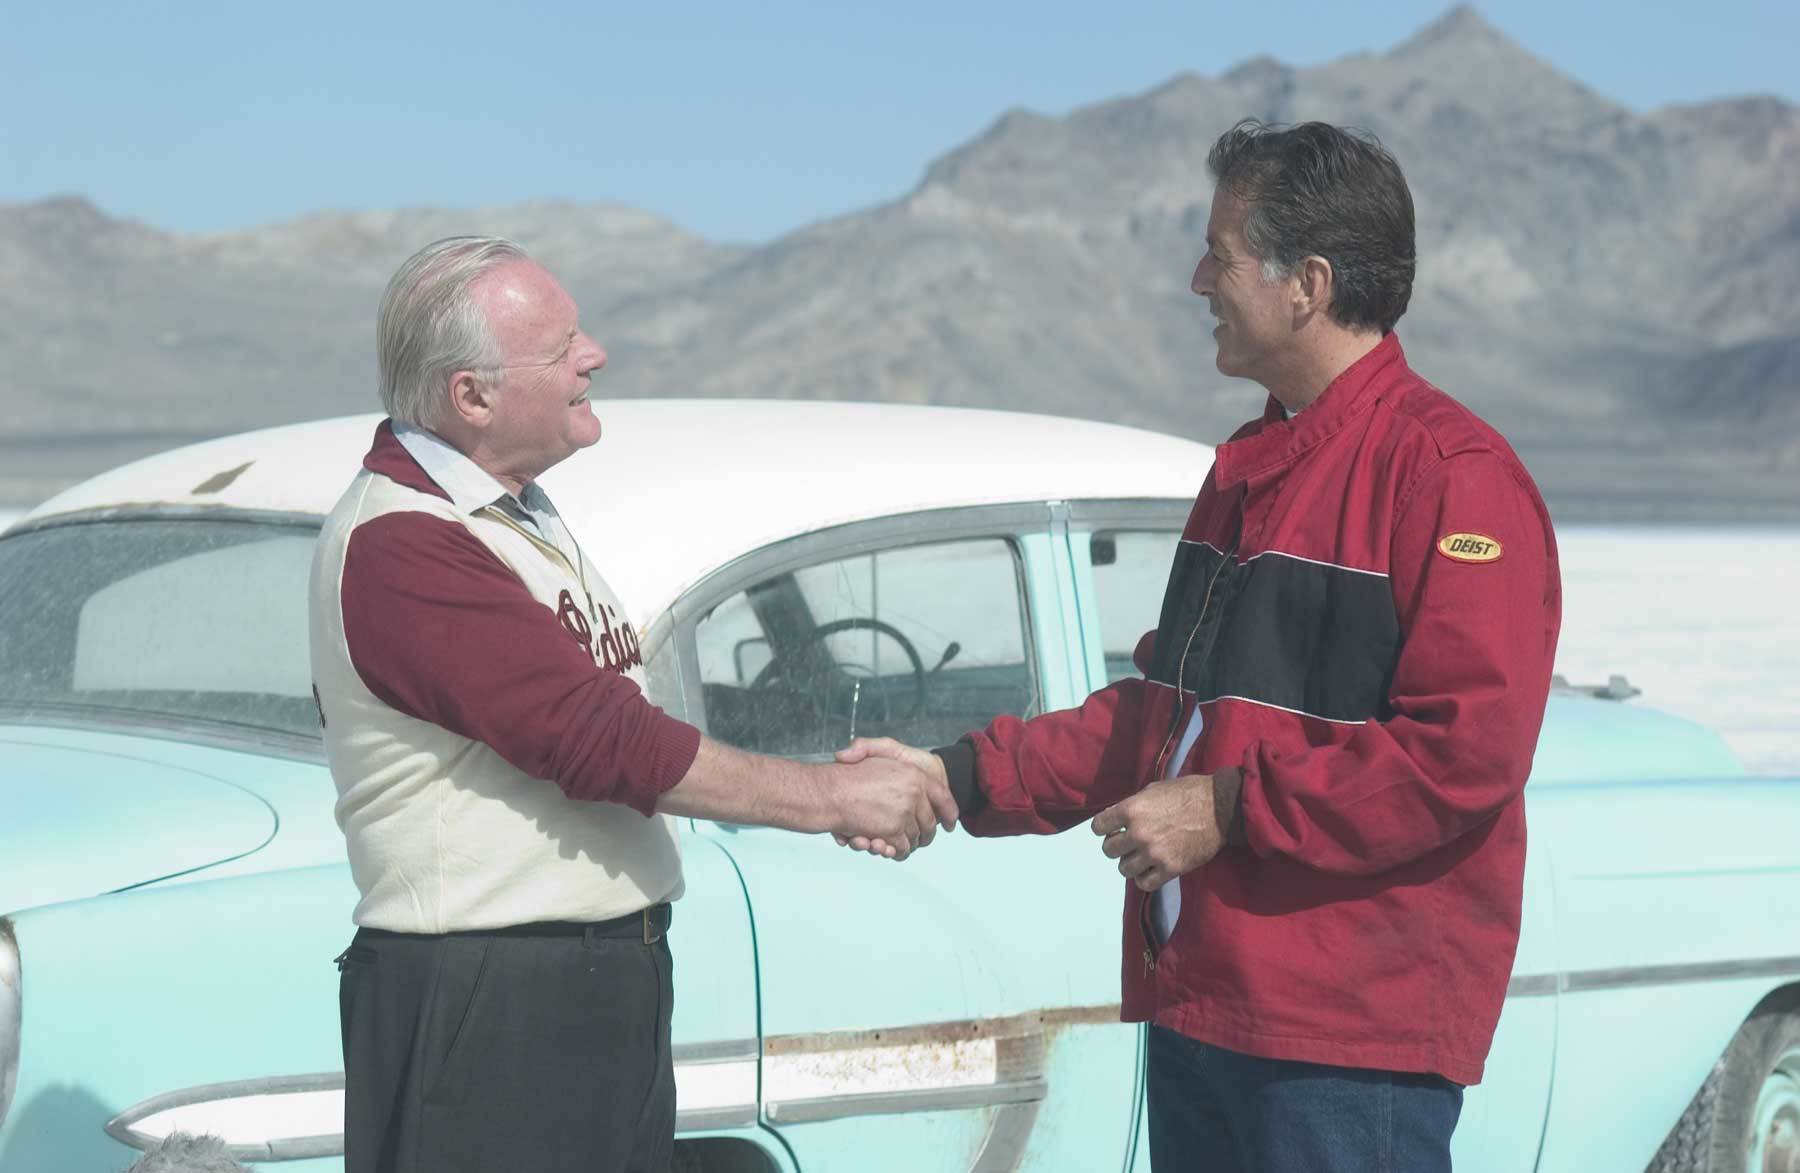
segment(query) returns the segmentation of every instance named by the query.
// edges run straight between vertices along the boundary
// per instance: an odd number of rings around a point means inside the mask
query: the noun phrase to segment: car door
[[[1089,692],[1139,673],[1131,657],[1140,636],[1156,626],[1174,552],[1190,503],[1185,501],[1076,502],[1069,509],[1064,540],[1071,566],[1079,612],[1083,618],[1079,659]],[[1133,1072],[1133,1096],[1136,1112],[1127,1168],[1145,1173],[1150,1169],[1143,1062],[1144,1027],[1137,1026],[1137,1063]]]
[[[1557,990],[1552,890],[1547,855],[1534,837],[1527,861],[1521,938],[1508,995],[1482,1083],[1469,1089],[1452,1147],[1455,1168],[1478,1173],[1517,1173],[1535,1165],[1547,1108],[1556,1029]],[[1186,513],[1187,503],[1089,502],[1071,506],[1068,541],[1082,613],[1086,618],[1084,660],[1095,687],[1138,672],[1130,658],[1139,636],[1155,627],[1168,572]],[[1141,1124],[1134,1167],[1148,1170],[1148,1147]]]
[[[759,975],[761,1113],[804,1169],[1030,1169],[1123,1167],[1135,1121],[1136,1032],[1118,1023],[1118,878],[1083,827],[1062,836],[978,840],[959,829],[900,865],[839,849],[828,838],[701,822],[697,834],[724,847],[739,869],[751,902]],[[1086,692],[1066,547],[1048,504],[941,511],[841,527],[774,546],[730,566],[689,592],[671,617],[688,717],[717,738],[762,752],[819,760],[855,736],[892,736],[915,745],[941,745],[1005,712],[1024,717],[1076,703]]]

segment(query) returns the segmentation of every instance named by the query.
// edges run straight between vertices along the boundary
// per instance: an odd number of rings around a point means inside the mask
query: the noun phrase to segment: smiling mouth
[[[585,392],[570,401],[569,406],[577,406],[588,402],[589,398],[589,392]]]

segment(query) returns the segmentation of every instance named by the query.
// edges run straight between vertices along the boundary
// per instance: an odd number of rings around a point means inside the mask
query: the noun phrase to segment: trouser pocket
[[[483,1031],[491,1028],[485,1006],[490,944],[486,939],[449,937],[440,943],[431,994],[425,1015],[427,1030],[424,1042],[425,1076],[421,1089],[427,1103],[449,1096],[453,1098],[469,1083],[470,1075],[465,1069]],[[503,1073],[488,1073],[489,1080],[505,1078]]]

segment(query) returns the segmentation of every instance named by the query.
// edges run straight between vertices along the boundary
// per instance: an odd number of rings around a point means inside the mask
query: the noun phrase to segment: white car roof
[[[541,481],[587,553],[635,614],[659,612],[696,580],[744,553],[798,534],[879,516],[971,505],[1061,499],[1192,499],[1212,462],[1211,447],[1172,436],[1109,424],[1013,412],[861,403],[734,400],[619,400],[594,403],[604,428],[601,441],[548,472]],[[381,416],[367,415],[284,426],[212,440],[134,462],[67,489],[28,514],[25,523],[73,511],[151,506],[211,506],[324,515],[359,468]]]

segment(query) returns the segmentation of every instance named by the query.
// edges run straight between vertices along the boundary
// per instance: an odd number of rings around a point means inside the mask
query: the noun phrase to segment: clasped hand
[[[1144,891],[1155,891],[1176,877],[1208,862],[1222,849],[1224,837],[1214,805],[1214,789],[1210,775],[1191,775],[1155,782],[1097,815],[1089,826],[1102,839],[1101,850],[1108,858],[1117,860],[1120,873]],[[840,763],[851,764],[887,759],[903,764],[928,777],[932,795],[940,793],[954,812],[942,761],[935,754],[886,738],[858,739],[835,756]],[[838,833],[835,837],[841,845],[891,858],[905,857],[880,835]],[[911,840],[910,847],[923,846],[930,841],[930,827],[923,838]],[[947,830],[953,825],[953,818],[942,823]],[[942,809],[935,797],[932,806]]]
[[[936,756],[920,751],[879,753],[853,746],[836,755],[846,775],[839,797],[843,813],[833,832],[836,842],[899,861],[931,842],[939,826],[946,830],[954,827],[959,813],[940,764],[933,770],[922,758],[937,764]],[[896,742],[888,742],[898,750],[908,749]]]
[[[942,761],[936,755],[889,738],[859,738],[835,755],[837,761],[856,770],[867,770],[878,765],[898,769],[919,780],[930,810],[937,815],[935,822],[946,830],[953,829],[959,813],[949,788]],[[903,859],[913,850],[927,845],[935,835],[936,826],[930,818],[920,823],[920,835],[899,843],[878,830],[855,829],[833,832],[839,845],[893,859]]]

